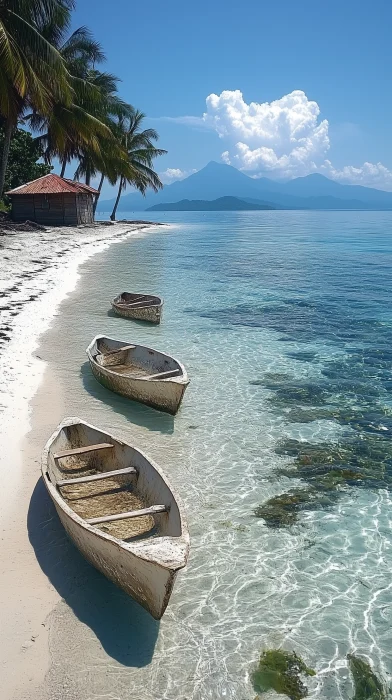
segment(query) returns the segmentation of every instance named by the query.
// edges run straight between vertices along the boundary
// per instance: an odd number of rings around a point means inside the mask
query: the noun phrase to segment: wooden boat
[[[147,456],[134,447],[76,418],[69,418],[62,422],[46,444],[42,457],[42,477],[66,532],[86,559],[151,613],[154,618],[160,619],[166,609],[178,570],[186,566],[189,550],[189,535],[182,505],[163,473]]]
[[[113,300],[112,307],[115,313],[123,317],[138,320],[148,321],[152,323],[159,324],[161,319],[163,301],[160,297],[146,294],[140,294],[124,292]]]
[[[140,402],[159,410],[165,411],[174,415],[178,410],[189,381],[185,368],[181,363],[170,356],[153,349],[138,345],[133,345],[103,336],[96,336],[86,350],[92,371],[96,379],[107,388],[126,397]]]

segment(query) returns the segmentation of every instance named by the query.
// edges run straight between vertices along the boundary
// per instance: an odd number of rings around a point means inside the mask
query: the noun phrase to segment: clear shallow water
[[[391,357],[392,216],[388,213],[338,212],[217,213],[156,215],[156,220],[172,222],[174,226],[119,243],[86,263],[77,291],[62,305],[60,315],[44,338],[38,354],[49,362],[64,391],[64,414],[75,414],[124,435],[145,449],[165,470],[185,501],[192,539],[190,564],[179,578],[166,615],[159,625],[83,562],[65,538],[55,518],[49,523],[44,505],[44,537],[31,533],[39,562],[65,599],[53,614],[51,638],[53,665],[48,677],[48,698],[61,676],[69,697],[87,700],[98,697],[179,700],[231,699],[254,700],[250,674],[262,648],[282,645],[299,653],[318,674],[308,682],[310,698],[350,698],[353,693],[345,655],[352,651],[365,656],[387,680],[392,672],[391,615],[390,455]],[[254,509],[272,497],[306,483],[276,471],[293,463],[293,458],[275,452],[284,438],[330,444],[367,441],[370,436],[380,439],[385,468],[361,484],[338,488],[329,507],[301,510],[293,527],[273,529],[254,516]],[[176,419],[126,401],[105,391],[90,375],[83,350],[97,332],[162,348],[185,362],[192,381]],[[124,289],[157,292],[165,297],[164,318],[159,329],[130,322],[107,313],[109,300]],[[308,411],[333,408],[335,415],[309,420]],[[62,558],[53,564],[52,552],[61,543]],[[37,491],[33,503],[44,495]]]

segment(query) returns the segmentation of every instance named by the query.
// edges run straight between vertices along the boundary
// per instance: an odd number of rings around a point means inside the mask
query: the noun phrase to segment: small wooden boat
[[[43,480],[66,532],[85,558],[106,576],[144,607],[156,620],[161,618],[169,601],[178,570],[186,566],[189,550],[189,535],[182,505],[160,468],[138,449],[76,418],[69,418],[62,422],[46,444],[42,457],[42,472]]]
[[[112,307],[115,312],[122,317],[146,321],[157,324],[160,324],[163,302],[160,297],[146,294],[140,294],[124,292],[113,300]]]
[[[102,336],[96,336],[86,350],[92,371],[96,379],[107,388],[126,397],[140,402],[157,409],[173,414],[177,412],[181,403],[185,390],[189,383],[187,372],[182,364],[170,356],[153,349],[138,345],[131,345],[127,343]]]

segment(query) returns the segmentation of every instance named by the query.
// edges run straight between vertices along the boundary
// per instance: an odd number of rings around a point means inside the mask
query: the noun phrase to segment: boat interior
[[[139,451],[112,438],[84,424],[73,424],[62,429],[53,443],[49,452],[48,477],[62,498],[72,510],[89,524],[118,539],[128,542],[165,535],[181,536],[181,523],[177,505],[168,486],[162,477],[145,457]]]
[[[182,376],[183,372],[179,363],[171,357],[150,349],[135,345],[127,345],[118,341],[105,338],[97,339],[95,348],[92,352],[94,360],[101,366],[120,374],[126,376],[151,380],[163,380]]]
[[[160,305],[161,301],[160,297],[152,295],[144,294],[139,294],[124,292],[115,299],[113,303],[118,306],[124,306],[132,308],[141,308],[147,306],[153,306]]]

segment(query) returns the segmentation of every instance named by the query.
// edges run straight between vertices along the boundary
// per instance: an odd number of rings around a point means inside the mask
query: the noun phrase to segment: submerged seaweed
[[[263,518],[265,522],[269,527],[276,528],[293,525],[297,521],[299,512],[306,509],[310,509],[312,503],[314,508],[321,506],[321,498],[317,492],[313,489],[301,489],[293,489],[288,492],[272,498],[255,509],[254,513],[256,517]]]
[[[371,488],[388,488],[392,486],[392,441],[388,438],[377,435],[364,434],[357,438],[349,437],[337,443],[316,443],[304,442],[292,439],[288,439],[278,444],[275,449],[277,454],[295,457],[294,462],[291,468],[280,468],[277,473],[287,476],[305,479],[308,484],[317,487],[331,483],[331,473],[339,474],[341,483]]]
[[[384,386],[377,386],[347,378],[313,381],[292,379],[291,375],[267,373],[263,378],[251,381],[252,385],[260,385],[272,391],[273,395],[266,400],[273,411],[283,415],[290,422],[307,423],[317,420],[332,420],[357,431],[382,434],[392,433],[392,410],[390,406],[382,403],[382,399],[389,399]]]
[[[262,652],[257,669],[252,673],[252,681],[255,691],[261,693],[272,690],[280,694],[284,694],[292,700],[300,700],[308,696],[308,690],[300,676],[315,676],[315,671],[307,666],[301,658],[294,652],[290,652],[280,649],[271,649]]]
[[[281,695],[285,695],[292,700],[301,700],[308,696],[308,689],[301,677],[311,677],[316,675],[315,671],[307,666],[303,660],[294,652],[289,652],[282,649],[270,649],[262,652],[258,665],[251,675],[252,684],[257,693],[264,693],[272,690]],[[353,654],[348,654],[347,658],[350,671],[352,675],[354,687],[354,695],[351,700],[386,700],[389,696],[388,690],[383,682],[374,672],[368,662]]]
[[[302,511],[324,508],[332,504],[347,487],[392,489],[392,415],[391,400],[392,382],[390,378],[392,366],[392,351],[386,341],[387,332],[391,337],[391,329],[380,329],[381,341],[370,347],[353,347],[341,358],[328,362],[317,379],[296,379],[288,375],[266,374],[260,381],[273,394],[267,400],[272,410],[278,413],[291,423],[309,423],[313,421],[333,421],[352,431],[335,443],[322,442],[314,443],[289,439],[277,444],[275,451],[278,455],[294,458],[292,464],[276,469],[275,475],[303,480],[303,486],[274,497],[255,509],[255,516],[263,518],[269,527],[286,527],[295,523]],[[373,325],[365,323],[364,334]]]
[[[355,693],[352,700],[387,700],[388,693],[383,684],[372,670],[368,662],[365,661],[350,653],[347,658],[349,662],[349,667],[353,677],[354,687]]]
[[[295,524],[301,511],[321,509],[331,506],[341,494],[345,487],[374,488],[392,488],[392,440],[378,435],[365,434],[358,438],[349,438],[337,444],[305,442],[293,439],[284,440],[276,446],[275,451],[278,455],[294,457],[293,463],[276,471],[278,475],[302,480],[305,485],[301,488],[296,488],[272,498],[255,509],[254,514],[264,519],[269,527],[286,527]]]
[[[315,337],[341,346],[348,342],[368,342],[373,343],[376,336],[380,349],[379,358],[381,362],[388,361],[388,343],[390,339],[391,331],[381,320],[373,318],[365,318],[360,313],[351,315],[342,316],[339,300],[326,302],[325,298],[318,300],[308,300],[287,298],[277,301],[273,301],[266,303],[245,303],[218,309],[210,309],[201,313],[202,317],[209,318],[225,325],[266,328],[288,336],[293,342],[313,343]]]

